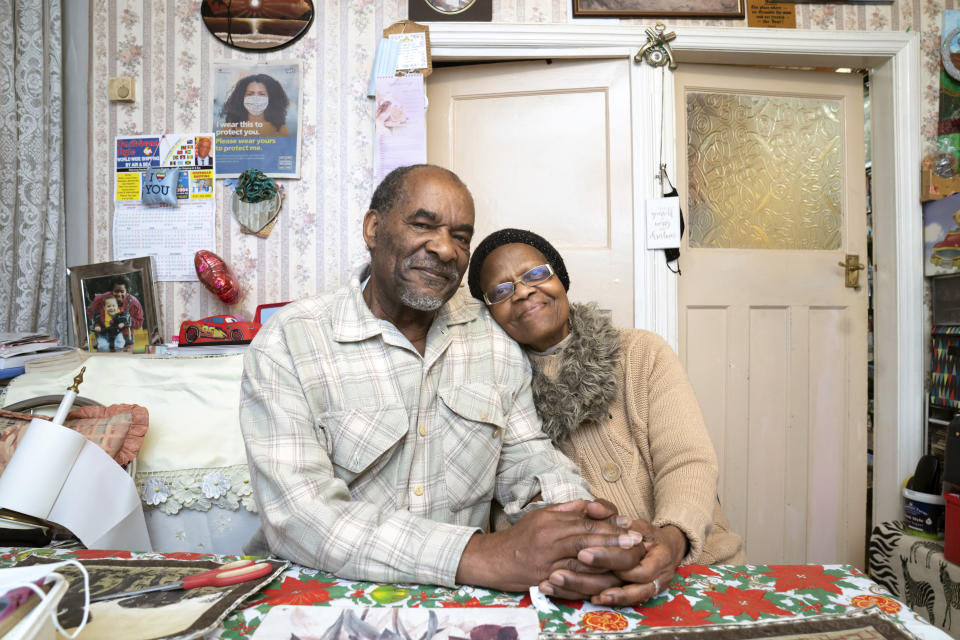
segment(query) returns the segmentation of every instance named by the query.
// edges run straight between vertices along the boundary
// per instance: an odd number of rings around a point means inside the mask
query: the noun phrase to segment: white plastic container
[[[49,575],[55,582],[42,602],[38,605],[26,616],[3,636],[3,640],[56,640],[56,633],[54,621],[60,601],[65,593],[68,585],[67,580],[60,574],[53,573]]]
[[[904,508],[904,527],[906,532],[915,536],[932,539],[942,539],[944,535],[945,507],[945,498],[941,495],[923,493],[904,488],[903,495],[905,499]]]

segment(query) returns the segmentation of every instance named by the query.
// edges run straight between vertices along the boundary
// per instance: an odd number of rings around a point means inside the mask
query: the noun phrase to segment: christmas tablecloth
[[[770,565],[684,565],[661,594],[638,607],[618,608],[597,607],[587,602],[549,599],[534,589],[529,593],[514,594],[469,587],[456,589],[419,585],[398,585],[342,580],[325,573],[294,565],[227,617],[221,628],[208,637],[220,639],[242,639],[251,637],[270,608],[276,605],[426,607],[532,607],[538,612],[543,633],[575,633],[641,631],[659,627],[716,625],[850,613],[874,606],[898,622],[905,629],[919,638],[942,639],[949,637],[892,596],[890,592],[850,565]],[[116,551],[80,550],[71,551],[0,549],[0,567],[12,566],[33,553],[59,558],[93,559],[126,557],[231,560],[236,558],[199,554],[133,554]]]

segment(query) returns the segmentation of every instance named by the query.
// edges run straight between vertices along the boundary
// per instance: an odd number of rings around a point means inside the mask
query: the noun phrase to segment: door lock
[[[849,288],[859,288],[859,271],[865,269],[865,265],[860,263],[858,254],[846,254],[844,262],[838,262],[838,265],[844,268],[845,272],[845,286]]]

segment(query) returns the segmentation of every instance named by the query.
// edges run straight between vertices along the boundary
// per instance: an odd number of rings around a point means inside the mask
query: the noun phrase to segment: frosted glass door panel
[[[694,92],[686,95],[687,125],[687,156],[689,172],[690,247],[709,248],[834,250],[841,246],[842,211],[841,118],[839,101],[743,94]]]

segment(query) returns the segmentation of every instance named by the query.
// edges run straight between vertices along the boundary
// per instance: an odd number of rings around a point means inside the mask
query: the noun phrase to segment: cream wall
[[[301,180],[287,182],[287,198],[277,226],[267,240],[243,234],[225,209],[222,183],[217,183],[218,208],[215,251],[234,268],[245,294],[235,307],[225,306],[198,283],[161,283],[159,287],[164,336],[175,335],[182,320],[227,312],[251,318],[257,304],[298,298],[340,286],[365,256],[359,224],[372,192],[372,102],[364,94],[377,38],[384,27],[406,16],[407,0],[315,0],[316,19],[308,34],[289,48],[265,54],[252,54],[230,49],[209,35],[199,16],[200,0],[92,0],[90,9],[89,198],[88,204],[89,262],[112,260],[112,158],[114,136],[147,132],[211,130],[211,63],[216,60],[301,60],[303,65],[302,143]],[[958,0],[897,0],[896,4],[867,6],[797,5],[798,28],[835,30],[920,31],[922,39],[922,130],[925,152],[933,149],[936,135],[938,53],[941,11],[954,8]],[[567,22],[567,0],[494,0],[494,22],[514,23]],[[107,77],[129,74],[138,78],[136,103],[107,103]],[[667,20],[667,25],[745,26],[745,21]]]

